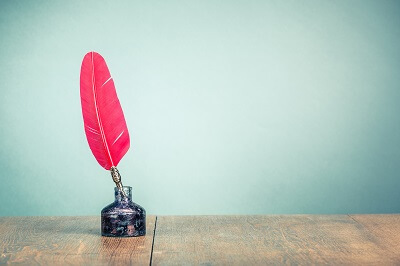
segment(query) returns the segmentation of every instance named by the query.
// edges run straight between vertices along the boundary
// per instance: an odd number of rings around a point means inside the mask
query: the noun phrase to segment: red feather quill
[[[95,52],[88,52],[82,61],[80,79],[80,93],[85,132],[89,146],[98,163],[107,170],[119,172],[115,168],[126,153],[130,146],[130,139],[125,119],[116,91],[113,80],[103,57],[99,54]]]

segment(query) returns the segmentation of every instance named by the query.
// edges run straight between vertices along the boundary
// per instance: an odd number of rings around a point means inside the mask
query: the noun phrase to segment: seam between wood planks
[[[359,222],[353,217],[352,216],[351,214],[347,214],[348,218],[349,217],[355,222],[359,225],[363,227],[365,226]]]
[[[151,252],[149,265],[151,266],[152,264],[152,260],[154,245],[156,233],[157,221],[158,215],[157,217],[156,215],[155,220],[153,235],[152,243]]]

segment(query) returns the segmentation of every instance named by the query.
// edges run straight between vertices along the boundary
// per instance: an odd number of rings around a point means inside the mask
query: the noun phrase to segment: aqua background
[[[102,207],[113,200],[113,184],[109,173],[98,165],[90,151],[84,134],[79,95],[79,75],[81,60],[86,52],[95,50],[104,56],[112,73],[131,135],[132,147],[119,165],[124,184],[134,186],[134,200],[152,214],[257,214],[304,213],[377,213],[400,212],[400,1],[317,1],[0,1],[0,215],[98,215]]]

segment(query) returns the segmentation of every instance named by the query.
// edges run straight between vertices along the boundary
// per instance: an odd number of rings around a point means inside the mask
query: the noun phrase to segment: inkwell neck
[[[115,196],[115,200],[118,201],[131,201],[132,199],[132,187],[128,186],[123,186],[123,191],[125,192],[126,196],[126,197],[123,196],[120,190],[116,187],[114,188]]]

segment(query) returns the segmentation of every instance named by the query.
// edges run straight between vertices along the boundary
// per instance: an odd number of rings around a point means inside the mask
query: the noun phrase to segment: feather
[[[80,82],[80,91],[82,111],[84,123],[84,128],[89,146],[94,156],[100,165],[107,170],[115,168],[126,153],[130,146],[130,139],[124,115],[117,95],[113,80],[103,57],[99,54],[95,52],[90,52],[85,55],[81,65]]]

